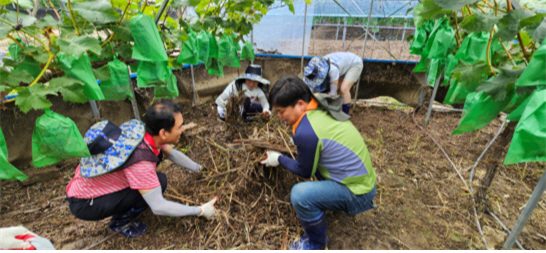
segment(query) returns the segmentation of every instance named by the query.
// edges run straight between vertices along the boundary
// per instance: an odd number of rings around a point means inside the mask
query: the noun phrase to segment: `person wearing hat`
[[[270,107],[262,87],[271,83],[262,77],[262,71],[261,66],[252,64],[247,67],[244,75],[238,77],[226,87],[222,94],[216,99],[218,114],[219,118],[224,121],[226,116],[226,105],[231,95],[238,96],[238,92],[242,89],[247,97],[245,101],[241,112],[244,120],[245,119],[249,118],[251,113],[263,113],[270,114]]]
[[[347,114],[349,114],[351,99],[350,91],[355,82],[359,79],[363,69],[363,62],[361,58],[353,53],[345,52],[335,52],[322,57],[313,57],[304,70],[304,80],[313,92],[325,92],[335,96],[337,94],[338,86],[343,99],[343,111]],[[344,77],[340,84],[339,81],[343,75]]]
[[[80,219],[91,221],[100,220],[112,216],[108,227],[113,233],[121,230],[120,235],[131,238],[141,235],[147,230],[148,226],[140,222],[132,222],[140,213],[149,206],[155,215],[174,216],[201,216],[211,220],[216,214],[214,205],[218,197],[201,206],[188,206],[163,199],[163,193],[166,189],[167,183],[166,174],[154,171],[164,155],[174,163],[191,171],[197,173],[201,170],[201,166],[190,159],[181,152],[168,145],[178,143],[180,136],[184,130],[183,123],[182,110],[179,105],[169,101],[159,101],[150,106],[147,110],[145,115],[146,125],[138,120],[131,120],[118,127],[113,122],[105,120],[94,124],[87,132],[84,137],[92,157],[82,158],[79,165],[76,169],[74,178],[70,181],[66,189],[71,213]]]
[[[325,210],[343,211],[352,216],[370,209],[374,208],[373,200],[376,193],[375,181],[377,177],[371,161],[370,154],[360,133],[348,119],[348,115],[341,111],[341,98],[337,97],[339,103],[335,106],[330,105],[325,97],[333,98],[327,95],[323,96],[313,94],[302,79],[295,76],[285,76],[274,84],[269,95],[270,101],[278,116],[293,127],[293,141],[297,147],[297,161],[272,150],[266,151],[267,158],[260,162],[269,167],[275,167],[281,165],[293,173],[304,178],[309,178],[316,176],[319,181],[309,181],[296,184],[291,191],[291,202],[296,211],[306,235],[291,244],[290,249],[303,249],[314,250],[324,248],[327,242]]]

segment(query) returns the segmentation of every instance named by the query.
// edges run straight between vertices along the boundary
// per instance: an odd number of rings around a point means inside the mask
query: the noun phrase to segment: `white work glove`
[[[218,196],[215,197],[215,198],[205,204],[201,206],[200,207],[200,214],[198,215],[199,217],[203,216],[204,217],[208,220],[210,220],[215,217],[217,216],[216,209],[215,211],[214,205],[217,201],[218,200]]]
[[[261,112],[268,115],[271,115],[271,111],[267,109],[265,109]]]
[[[55,250],[54,246],[52,245],[50,241],[46,239],[35,234],[24,227],[20,226],[16,226],[14,227],[0,228],[0,250]]]
[[[278,160],[281,155],[281,153],[275,151],[269,150],[266,151],[267,158],[261,161],[260,162],[260,163],[265,165],[268,167],[277,167],[279,164]]]

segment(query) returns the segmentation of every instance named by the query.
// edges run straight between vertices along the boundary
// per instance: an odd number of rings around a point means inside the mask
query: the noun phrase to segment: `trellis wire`
[[[363,49],[361,57],[362,58],[364,59],[365,52],[367,41],[368,35],[368,31],[370,23],[371,16],[373,5],[373,0],[372,0],[370,4],[370,11],[369,11],[366,29],[366,33],[364,43]],[[355,97],[353,106],[353,110],[356,106],[356,102],[358,95],[359,86],[361,79],[362,78],[358,78],[357,85],[355,93]]]

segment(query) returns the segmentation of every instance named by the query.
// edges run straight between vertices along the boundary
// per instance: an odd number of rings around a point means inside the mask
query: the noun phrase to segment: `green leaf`
[[[209,29],[213,29],[215,27],[216,23],[214,19],[208,18],[204,20],[203,25],[203,29],[205,30]]]
[[[176,9],[181,7],[184,6],[191,6],[193,7],[198,5],[201,1],[202,0],[175,0],[171,3],[171,7]]]
[[[499,31],[495,34],[494,38],[496,39],[500,38],[503,41],[508,41],[513,39],[516,35],[519,30],[519,21],[527,18],[532,17],[536,14],[530,11],[522,9],[518,9],[516,10],[510,11],[507,15],[503,16],[500,20]]]
[[[473,4],[476,2],[477,2],[481,0],[434,0],[434,2],[444,10],[457,10],[462,8],[468,4]]]
[[[489,81],[482,82],[476,89],[477,92],[485,92],[492,97],[492,101],[500,101],[504,99],[508,90],[512,89],[515,83],[524,70],[524,68],[516,69],[506,68],[502,68],[500,73]]]
[[[18,91],[18,95],[15,99],[15,104],[19,107],[22,112],[26,113],[32,109],[40,110],[48,108],[52,105],[45,96],[48,95],[57,95],[55,89],[50,89],[42,83],[38,83],[29,87],[25,87],[19,90]]]
[[[99,68],[93,69],[92,70],[92,71],[95,77],[102,82],[107,81],[111,76],[110,70],[108,65],[105,65]]]
[[[18,16],[19,20],[22,20],[23,27],[30,26],[36,21],[36,18],[22,13],[19,13]],[[10,22],[14,24],[16,24],[18,23],[17,18],[17,13],[15,12],[11,12],[10,10],[10,12],[0,15],[0,19],[1,18]]]
[[[0,0],[0,5],[6,5],[8,4],[17,3],[13,0]]]
[[[21,82],[26,83],[31,83],[34,79],[35,78],[31,75],[25,70],[23,70],[15,72],[9,72],[3,69],[0,69],[0,82],[2,83],[6,83],[13,87],[19,86]]]
[[[52,27],[56,27],[61,24],[60,22],[55,19],[50,15],[46,15],[45,17],[39,20],[37,26],[40,28]]]
[[[543,43],[542,42],[546,36],[546,19],[543,19],[542,22],[538,23],[539,24],[536,23],[533,25],[527,27],[526,29],[530,35],[533,40],[539,43]]]
[[[11,91],[13,88],[9,86],[1,85],[0,86],[0,92],[6,92],[6,93]]]
[[[132,55],[132,46],[129,44],[123,44],[118,47],[114,48],[114,51],[119,55],[124,58],[130,58]]]
[[[41,49],[36,47],[28,46],[22,50],[24,54],[27,54],[32,53],[35,60],[41,63],[46,63],[49,59],[49,54]]]
[[[25,9],[32,9],[34,8],[34,4],[32,0],[20,0],[16,1],[11,1],[16,4],[17,4],[18,1],[19,6]]]
[[[476,12],[465,19],[464,19],[461,25],[464,29],[470,32],[478,33],[483,32],[490,32],[493,26],[493,25],[497,24],[502,17],[500,12],[498,17],[493,14],[495,13],[491,13],[481,14],[480,12]]]
[[[434,0],[424,0],[426,1],[422,2],[423,6],[419,14],[422,18],[426,20],[431,19],[435,17],[440,14],[447,13],[449,13],[449,11],[443,11],[441,7],[436,4]]]
[[[77,3],[73,3],[72,9],[80,14],[84,18],[89,21],[93,23],[105,24],[106,23],[116,22],[119,20],[120,16],[113,8],[109,1],[103,0],[97,0],[95,1],[88,1]]]
[[[84,83],[83,83],[77,79],[72,78],[65,76],[57,78],[51,79],[49,82],[50,88],[59,91],[63,97],[63,101],[66,101],[76,103],[84,103],[88,101],[88,99],[85,95],[83,91],[83,87]]]
[[[196,16],[190,16],[188,19],[190,28],[194,31],[197,32],[203,30],[202,25],[199,18]]]
[[[520,26],[520,29],[530,25],[532,25],[536,23],[540,23],[546,15],[546,13],[535,13],[537,14],[533,16],[528,18],[521,19],[519,26]]]
[[[3,25],[0,25],[0,38],[3,38],[7,36],[9,32],[11,32],[13,28],[9,26],[5,25],[1,24]]]
[[[89,50],[98,55],[100,55],[102,50],[100,43],[98,39],[84,35],[82,36],[71,36],[67,39],[57,39],[57,43],[63,52],[64,52],[69,56],[73,54],[79,56],[86,51]]]
[[[483,59],[473,64],[469,64],[461,60],[460,59],[458,64],[452,72],[454,78],[458,78],[462,82],[479,82],[483,80],[484,76],[488,75],[490,70],[487,64]]]
[[[119,40],[126,41],[126,42],[133,41],[133,38],[130,32],[129,20],[123,20],[120,24],[120,26],[113,26],[108,28],[113,31],[115,33],[114,36],[116,38]]]

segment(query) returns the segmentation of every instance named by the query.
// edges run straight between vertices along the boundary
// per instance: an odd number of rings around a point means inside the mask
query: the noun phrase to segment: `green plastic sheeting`
[[[131,88],[129,72],[126,64],[121,61],[116,57],[113,58],[115,59],[107,64],[109,68],[111,76],[108,80],[101,81],[100,87],[107,101],[119,101],[127,99],[134,100],[133,92],[132,92]]]
[[[413,72],[427,72],[431,62],[426,56],[421,56],[421,58],[417,65],[416,66],[413,70]]]
[[[170,80],[172,71],[168,66],[168,62],[154,62],[140,61],[138,66],[137,83],[138,88],[146,88],[160,86],[165,86]]]
[[[434,87],[436,81],[440,76],[443,72],[442,71],[445,66],[445,60],[443,59],[432,59],[430,66],[428,69],[427,74],[427,82],[430,86]]]
[[[212,58],[218,58],[218,45],[215,36],[211,34],[208,34],[209,38],[209,57]]]
[[[487,61],[486,52],[489,37],[489,33],[482,32],[477,34],[471,33],[464,39],[452,60],[453,60],[455,64],[449,72],[445,73],[451,75],[451,72],[457,65],[459,59],[469,64],[477,62],[481,60]],[[478,82],[474,83],[462,82],[458,80],[451,78],[450,86],[443,103],[446,104],[451,104],[464,103],[465,100],[468,94],[474,92],[479,84]],[[501,45],[494,41],[492,45],[500,46]],[[453,64],[451,61],[447,65]],[[449,69],[452,66],[448,66]]]
[[[170,80],[166,86],[155,87],[154,90],[154,98],[158,99],[165,98],[174,98],[179,96],[179,91],[177,85],[177,79],[175,75],[171,73],[171,75]]]
[[[253,46],[251,42],[247,41],[243,46],[241,51],[241,55],[240,59],[243,60],[247,60],[254,61],[255,57],[254,50]]]
[[[449,24],[449,20],[445,18],[441,18],[436,21],[433,29],[427,41],[426,46],[423,51],[422,55],[427,55],[428,58],[433,59],[441,58],[445,58],[450,50],[456,43],[454,38],[455,32]]]
[[[506,118],[506,120],[515,121],[519,121],[524,112],[526,107],[532,96],[529,96],[525,101],[520,104],[519,105],[516,109],[511,112]],[[536,93],[536,90],[535,91]]]
[[[196,33],[192,30],[190,28],[190,32],[188,34],[188,40],[184,41],[183,44],[181,51],[177,60],[178,63],[185,63],[189,64],[196,65],[199,63],[199,53],[198,48],[197,37]]]
[[[223,66],[228,65],[230,62],[230,56],[232,53],[233,49],[233,45],[230,40],[230,36],[224,35],[219,39],[218,44],[218,60],[222,65]]]
[[[35,78],[39,76],[41,69],[38,62],[33,59],[32,57],[25,55],[23,61],[17,65],[17,67],[12,71],[17,72],[19,72],[25,70],[31,75]],[[10,53],[12,61],[13,60],[17,60],[18,55],[21,49],[21,47],[15,43],[8,45],[8,50]],[[22,45],[27,46],[34,47],[31,45],[29,45],[20,41],[20,39],[17,39]]]
[[[1,127],[0,129],[0,179],[3,180],[17,180],[22,181],[28,177],[8,162],[8,153],[7,146]]]
[[[72,158],[89,157],[90,153],[84,140],[75,123],[70,119],[54,112],[49,109],[45,109],[45,114],[41,116],[37,119],[32,138],[32,152],[33,162],[35,167],[41,167],[54,164],[62,160]]]
[[[210,58],[208,63],[206,67],[208,69],[208,73],[211,75],[222,76],[222,77],[224,76],[223,71],[223,65],[215,58]]]
[[[237,47],[234,45],[239,45],[236,43],[232,43],[231,53],[229,54],[228,61],[228,66],[233,67],[239,68],[241,66],[237,51]]]
[[[134,45],[132,54],[132,58],[141,61],[147,61],[156,62],[169,61],[162,41],[154,21],[151,17],[140,12],[135,17],[130,18],[130,32],[134,39]]]
[[[427,20],[424,24],[417,28],[415,32],[414,38],[413,42],[410,47],[410,53],[412,54],[421,55],[423,51],[423,50],[427,44],[427,39],[430,33],[431,33],[434,26],[434,20],[430,19],[432,20]]]
[[[451,73],[456,67],[458,63],[458,61],[453,54],[449,54],[446,59],[444,74],[444,80],[441,85],[441,86],[445,86],[449,85],[452,75]]]
[[[523,162],[527,162],[546,161],[546,89],[536,90],[532,95],[523,113],[517,126],[505,159],[504,164],[511,164]]]
[[[518,86],[531,86],[546,85],[546,43],[542,43],[538,50],[534,53],[528,65],[520,77],[517,81],[515,85]]]
[[[207,32],[205,31],[201,31],[197,37],[198,53],[198,55],[199,61],[204,62],[205,66],[209,59],[209,52],[210,48],[209,43],[210,38]]]
[[[87,54],[83,54],[79,57],[75,55],[68,57],[63,53],[59,53],[57,58],[61,66],[61,68],[68,77],[75,78],[85,83],[83,87],[84,93],[88,99],[93,100],[104,100],[105,98],[97,82],[97,79],[92,72],[92,68],[89,56]]]
[[[465,132],[469,132],[480,129],[488,125],[513,99],[519,99],[515,91],[515,87],[509,91],[504,100],[500,101],[493,101],[491,96],[484,92],[477,93],[475,92],[468,94],[463,112],[463,115],[458,127],[452,132],[452,135],[456,135]]]

